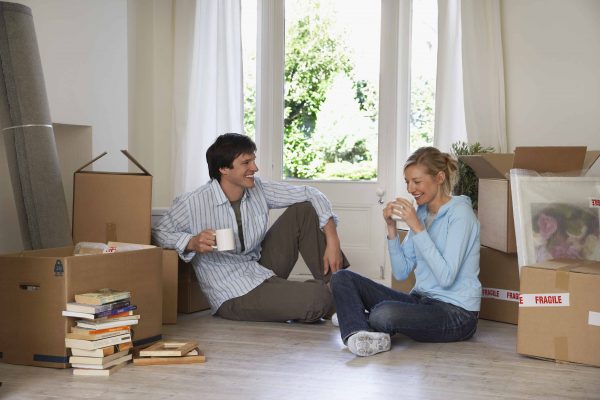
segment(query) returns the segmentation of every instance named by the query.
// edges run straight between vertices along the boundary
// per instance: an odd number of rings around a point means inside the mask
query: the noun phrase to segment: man
[[[294,186],[278,182],[263,182],[255,175],[258,170],[255,161],[256,146],[250,138],[239,134],[229,133],[218,137],[207,151],[206,155],[211,181],[197,189],[176,198],[170,210],[153,230],[153,241],[161,247],[176,249],[183,260],[192,262],[201,287],[211,305],[212,312],[227,319],[257,321],[292,321],[313,322],[333,312],[333,300],[327,284],[332,273],[349,265],[341,250],[336,228],[337,218],[333,213],[330,203],[322,193],[310,186]],[[215,230],[232,227],[235,235],[235,249],[230,251],[215,250]],[[300,252],[315,279],[305,282],[287,280]],[[268,230],[269,209],[289,207]]]

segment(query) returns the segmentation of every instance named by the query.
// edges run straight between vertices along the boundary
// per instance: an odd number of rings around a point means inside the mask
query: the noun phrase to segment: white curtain
[[[206,151],[218,135],[229,132],[243,133],[243,105],[241,27],[240,0],[175,0],[174,67],[174,118],[175,140],[173,159],[175,175],[173,184],[175,195],[193,190],[209,180],[208,170],[205,157]]]
[[[507,143],[503,62],[500,19],[500,7],[499,0],[438,0],[439,19],[438,44],[438,72],[436,94],[436,119],[434,137],[435,145],[448,151],[452,142],[462,140],[471,143],[479,142],[484,146],[493,146],[497,152],[508,152]],[[467,130],[462,131],[463,123]]]
[[[440,0],[438,4],[438,43],[435,112],[434,137],[434,145],[442,151],[449,152],[453,143],[460,141],[468,142],[465,118],[463,83],[463,75],[461,32],[461,0]]]

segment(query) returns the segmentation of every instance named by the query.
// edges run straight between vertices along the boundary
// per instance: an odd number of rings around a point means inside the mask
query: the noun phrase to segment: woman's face
[[[405,180],[407,186],[407,190],[415,199],[418,205],[428,204],[434,200],[442,198],[443,192],[441,186],[444,180],[444,176],[443,172],[439,172],[436,176],[429,175],[423,166],[415,164],[406,168],[404,172]]]

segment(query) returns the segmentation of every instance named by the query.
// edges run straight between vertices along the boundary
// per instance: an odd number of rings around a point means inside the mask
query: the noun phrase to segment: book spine
[[[122,313],[127,311],[131,311],[137,309],[137,306],[133,305],[129,305],[124,307],[116,309],[109,310],[95,314],[95,318],[100,318],[117,314]]]
[[[73,327],[76,328],[74,331],[72,327],[72,330],[75,333],[79,333],[84,334],[95,335],[120,331],[129,331],[131,327],[127,326],[121,326],[117,327],[98,329],[94,329],[90,330],[81,328]]]

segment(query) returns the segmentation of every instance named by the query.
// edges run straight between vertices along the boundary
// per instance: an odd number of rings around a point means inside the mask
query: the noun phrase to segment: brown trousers
[[[268,279],[247,294],[227,301],[221,305],[216,314],[224,318],[234,320],[278,322],[292,320],[304,322],[313,322],[333,313],[334,305],[331,293],[327,285],[332,273],[324,274],[324,263],[323,258],[326,245],[325,236],[320,228],[317,213],[309,202],[293,204],[279,217],[267,233],[262,243],[261,257],[258,263],[271,270],[277,275]],[[304,282],[287,280],[300,253],[315,279]],[[343,268],[347,268],[350,264],[343,254]]]

